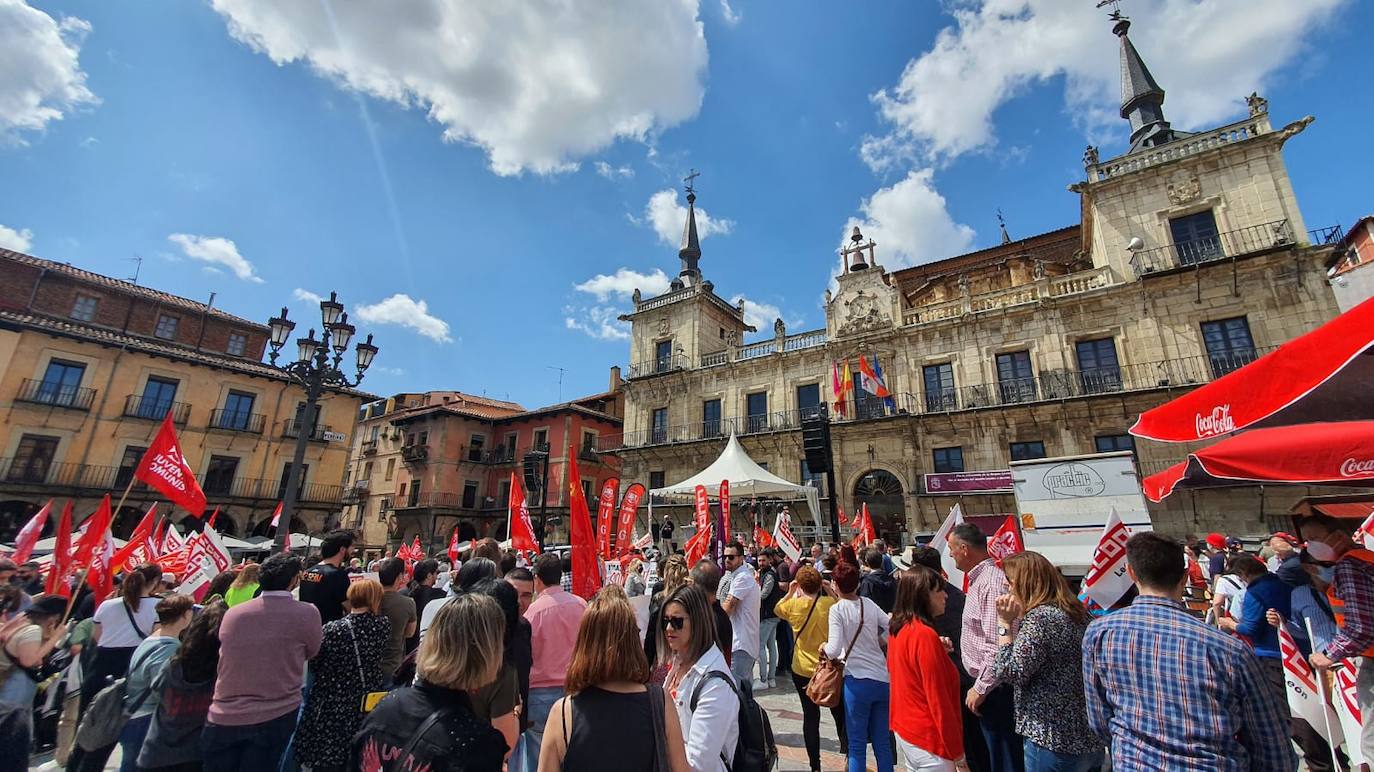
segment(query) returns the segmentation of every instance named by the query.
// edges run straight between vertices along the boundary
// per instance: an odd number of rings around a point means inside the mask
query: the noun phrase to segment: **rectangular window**
[[[510,487],[510,480],[503,480],[498,485],[498,506],[503,509],[509,507]]]
[[[1209,210],[1170,219],[1169,223],[1175,253],[1180,265],[1186,266],[1222,257],[1224,255],[1213,211]]]
[[[239,460],[235,457],[212,455],[206,472],[204,490],[205,494],[226,495],[231,491]]]
[[[7,480],[14,482],[39,483],[45,482],[57,450],[60,438],[51,436],[28,434],[23,434],[7,474]]]
[[[672,362],[672,340],[657,341],[655,345],[655,372],[665,372],[671,368]]]
[[[581,452],[585,455],[589,455],[594,456],[597,433],[594,431],[584,430],[582,436],[582,441]]]
[[[1002,403],[1015,403],[1033,401],[1036,396],[1036,386],[1028,350],[1004,353],[996,355],[996,367]]]
[[[548,429],[537,429],[534,431],[533,448],[535,450],[546,450],[548,446]]]
[[[652,410],[651,417],[651,443],[663,443],[667,441],[668,427],[668,409],[665,407]]]
[[[505,460],[514,460],[516,456],[516,451],[518,436],[516,433],[510,433],[505,436],[504,457]]]
[[[243,356],[246,350],[247,336],[241,333],[231,332],[228,337],[226,348],[226,353],[232,356]]]
[[[419,480],[413,480],[410,488],[408,500],[408,505],[411,507],[416,507],[420,505],[421,481]]]
[[[281,476],[277,493],[277,498],[279,502],[284,499],[286,494],[289,477],[292,465],[291,462],[286,462],[283,466],[283,471]],[[297,490],[298,499],[305,490],[309,468],[309,464],[303,464]]]
[[[1247,319],[1243,316],[1201,323],[1201,329],[1213,377],[1220,377],[1253,361],[1258,357]]]
[[[662,471],[651,471],[649,474],[649,489],[656,489],[665,487],[665,473]]]
[[[478,490],[478,482],[469,480],[464,483],[461,501],[461,507],[465,509],[475,509]]]
[[[820,389],[820,384],[806,384],[797,387],[797,404],[800,418],[805,419],[819,414],[821,402]]]
[[[156,420],[163,418],[173,405],[179,384],[177,380],[154,377],[150,376],[147,380],[138,407],[137,416]]]
[[[364,463],[360,479],[365,478],[369,480],[371,479],[373,472],[373,462],[368,461]]]
[[[768,402],[768,392],[756,392],[746,395],[746,414],[747,418],[746,431],[755,432],[767,430],[769,425]]]
[[[394,476],[395,466],[396,462],[395,458],[388,458],[387,463],[384,480],[391,481]]]
[[[927,411],[934,412],[948,411],[957,409],[957,402],[952,367],[952,363],[933,364],[922,367],[923,382],[925,393],[925,402]]]
[[[117,489],[126,487],[133,478],[134,473],[147,451],[146,447],[127,446],[125,449],[120,461],[113,487]]]
[[[1084,393],[1100,393],[1118,391],[1122,388],[1121,374],[1114,339],[1108,338],[1078,341],[1075,345],[1081,383]]]
[[[1095,437],[1095,444],[1097,453],[1103,453],[1125,451],[1129,451],[1134,452],[1135,448],[1134,443],[1134,438],[1128,434],[1121,434],[1119,435],[1103,435]]]
[[[812,472],[805,458],[800,459],[800,484],[812,486],[820,491],[818,495],[822,496],[826,496],[824,483],[825,477],[825,473],[821,472]]]
[[[35,401],[53,405],[70,406],[77,404],[81,381],[84,379],[85,365],[55,359],[50,361],[38,388]]]
[[[702,438],[718,437],[722,435],[721,414],[721,399],[703,400],[702,407]]]
[[[380,426],[375,424],[370,428],[369,437],[369,441],[375,443],[379,440]]]
[[[468,451],[468,460],[474,462],[479,462],[483,460],[483,453],[485,441],[485,436],[476,434],[471,435]]]
[[[953,473],[965,471],[962,447],[933,448],[933,467],[935,473]]]
[[[1046,454],[1043,441],[1027,441],[1025,442],[1015,442],[1010,444],[1010,455],[1012,461],[1019,461],[1045,458]]]
[[[177,317],[165,314],[160,314],[154,332],[155,336],[162,339],[171,340],[176,338],[179,321]]]
[[[98,305],[98,299],[92,296],[78,294],[75,299],[70,315],[74,319],[88,322],[94,320]]]
[[[226,397],[224,410],[221,412],[219,426],[221,428],[242,431],[248,430],[252,416],[255,400],[255,395],[246,392],[230,391]]]

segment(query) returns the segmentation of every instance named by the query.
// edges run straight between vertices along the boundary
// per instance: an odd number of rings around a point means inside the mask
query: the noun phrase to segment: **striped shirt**
[[[1004,571],[990,558],[977,564],[966,574],[967,586],[960,644],[961,659],[967,672],[977,680],[974,686],[979,694],[986,695],[999,685],[993,664],[998,647],[996,599],[1010,590]]]
[[[1207,626],[1189,614],[1181,603],[1161,597],[1141,596],[1130,606],[1091,623],[1083,640],[1083,669],[1089,728],[1111,748],[1115,770],[1169,770],[1173,772],[1232,772],[1296,770],[1298,762],[1289,739],[1289,714],[1266,682],[1256,657],[1243,642]]]

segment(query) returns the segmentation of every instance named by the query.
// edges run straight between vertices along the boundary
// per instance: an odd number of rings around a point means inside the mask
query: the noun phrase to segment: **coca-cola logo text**
[[[1230,404],[1214,407],[1208,415],[1197,414],[1195,418],[1197,437],[1203,437],[1214,436],[1236,430],[1236,424],[1230,413]]]
[[[1374,474],[1374,459],[1367,459],[1361,460],[1353,458],[1348,458],[1341,464],[1340,473],[1343,477],[1359,477]]]

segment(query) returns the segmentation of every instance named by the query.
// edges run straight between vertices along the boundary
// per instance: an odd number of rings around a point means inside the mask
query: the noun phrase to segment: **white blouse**
[[[728,769],[728,761],[732,760],[739,733],[738,719],[739,699],[729,685],[716,678],[709,679],[703,687],[695,712],[691,711],[691,699],[696,686],[709,671],[719,671],[734,680],[723,655],[717,646],[712,645],[684,676],[673,697],[686,746],[687,759],[692,772],[717,772]]]
[[[824,650],[828,657],[840,659],[851,640],[855,641],[853,651],[849,653],[845,666],[844,675],[890,683],[886,656],[882,650],[880,641],[888,636],[889,615],[884,612],[869,598],[861,597],[856,600],[839,599],[829,612],[829,628],[828,637]],[[855,630],[859,627],[861,613],[859,608],[862,602],[863,629],[855,640]]]

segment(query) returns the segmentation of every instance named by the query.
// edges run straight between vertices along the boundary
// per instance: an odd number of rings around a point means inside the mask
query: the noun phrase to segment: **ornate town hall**
[[[1129,122],[1130,148],[1118,158],[1102,159],[1093,146],[1083,154],[1084,180],[1069,187],[1081,200],[1081,222],[1017,241],[1005,235],[998,246],[902,270],[886,271],[881,248],[854,229],[834,292],[826,292],[825,328],[793,333],[777,320],[771,335],[747,344],[743,307],[723,300],[704,276],[691,188],[678,274],[667,293],[649,299],[635,292],[631,344],[623,436],[602,435],[599,451],[619,454],[624,478],[657,487],[689,477],[715,458],[732,432],[738,434],[746,450],[776,475],[825,487],[802,460],[800,420],[823,403],[830,404],[838,494],[845,512],[867,501],[882,535],[905,542],[937,525],[956,501],[972,516],[1014,512],[1011,493],[977,488],[975,472],[1005,470],[1012,460],[1134,449],[1142,477],[1181,459],[1190,446],[1133,442],[1126,429],[1141,412],[1229,372],[1337,314],[1337,303],[1322,273],[1338,229],[1307,229],[1282,158],[1283,146],[1313,123],[1311,116],[1274,126],[1266,100],[1251,94],[1245,119],[1196,134],[1173,129],[1164,116],[1165,95],[1128,37],[1130,21],[1113,15],[1120,46],[1122,118]],[[1264,532],[1305,490],[1246,487],[1178,496],[1151,508],[1156,528],[1177,534],[1218,529],[1234,532]],[[857,382],[861,358],[881,366],[892,400],[873,399],[857,388],[842,414],[836,410],[831,367],[849,365]],[[959,482],[962,494],[949,495],[951,472]]]

